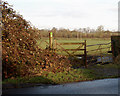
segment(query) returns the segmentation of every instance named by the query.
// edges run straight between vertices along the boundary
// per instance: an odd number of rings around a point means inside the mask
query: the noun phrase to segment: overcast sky
[[[42,29],[47,28],[47,29],[50,28],[54,27],[59,28],[64,28],[75,29],[84,28],[88,27],[96,29],[98,27],[96,26],[103,25],[105,28],[105,30],[109,29],[110,30],[118,30],[118,1],[120,0],[6,0],[9,4],[13,5],[13,8],[22,15],[23,15],[24,18],[29,21],[38,28]]]

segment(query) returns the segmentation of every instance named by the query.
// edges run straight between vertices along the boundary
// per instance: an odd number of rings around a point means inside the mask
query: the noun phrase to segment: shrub
[[[2,55],[3,75],[3,79],[6,78],[12,77],[21,76],[31,75],[37,73],[42,72],[42,70],[51,71],[55,72],[57,69],[61,69],[59,70],[62,71],[66,68],[70,69],[69,60],[66,58],[68,57],[58,55],[54,53],[52,53],[48,50],[43,50],[39,48],[38,47],[36,43],[37,32],[36,31],[31,25],[29,21],[28,23],[25,19],[23,19],[22,15],[16,13],[16,11],[14,11],[8,3],[4,2],[3,1],[2,18],[2,30],[3,28],[2,35]]]

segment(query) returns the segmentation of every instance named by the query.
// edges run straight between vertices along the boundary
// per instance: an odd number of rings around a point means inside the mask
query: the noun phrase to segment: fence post
[[[53,45],[53,33],[51,31],[49,34],[49,45],[50,51],[52,49]]]
[[[85,48],[84,53],[84,59],[85,57],[84,61],[86,69],[87,67],[87,57],[86,44],[86,39],[85,41],[84,50]]]
[[[55,43],[54,47],[55,53],[57,48],[57,43],[55,39],[54,41],[54,45]]]

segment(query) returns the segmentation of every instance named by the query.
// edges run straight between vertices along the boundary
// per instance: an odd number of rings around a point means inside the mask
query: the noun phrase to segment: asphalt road
[[[40,86],[28,88],[21,88],[15,89],[3,90],[3,94],[118,94],[118,78],[114,78],[116,79],[105,79],[92,81],[82,82],[73,83],[58,85],[52,85]]]

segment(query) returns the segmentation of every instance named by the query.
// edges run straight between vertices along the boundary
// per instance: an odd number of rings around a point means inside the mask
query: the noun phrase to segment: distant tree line
[[[113,35],[117,35],[117,32],[113,32],[108,30],[106,31],[104,30],[104,26],[100,25],[96,30],[94,29],[90,29],[89,27],[85,28],[76,29],[72,30],[62,28],[58,29],[54,27],[50,30],[46,29],[38,30],[40,29],[35,28],[35,30],[36,30],[38,35],[40,35],[37,37],[41,38],[43,37],[47,37],[50,35],[47,33],[52,32],[53,32],[53,34],[55,38],[110,38],[112,34]]]

